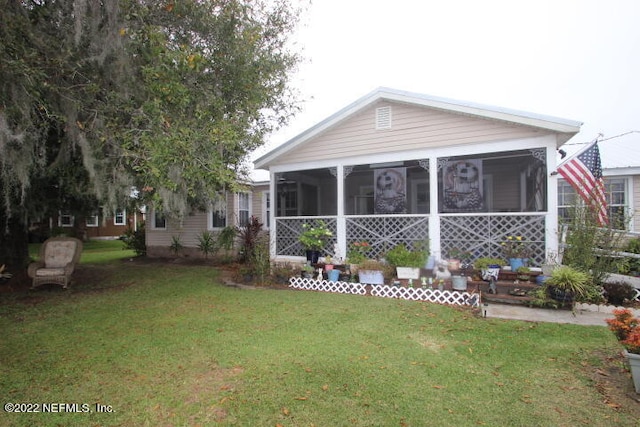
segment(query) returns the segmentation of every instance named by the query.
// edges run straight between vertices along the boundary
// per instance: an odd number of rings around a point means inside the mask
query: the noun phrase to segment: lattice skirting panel
[[[276,218],[276,225],[277,234],[276,241],[276,251],[278,255],[284,255],[305,256],[305,249],[299,241],[300,234],[304,231],[303,224],[307,223],[313,226],[317,226],[320,220],[324,221],[326,225],[333,234],[333,238],[327,241],[325,247],[321,252],[328,255],[334,256],[334,246],[337,241],[335,236],[337,235],[337,220],[331,217],[313,218]]]
[[[429,237],[428,220],[428,216],[362,216],[360,217],[347,217],[346,222],[346,236],[347,246],[354,242],[363,241],[367,241],[371,248],[368,254],[369,258],[375,258],[379,257],[381,253],[399,244],[404,244],[409,248],[415,248],[416,245],[425,243]]]
[[[441,216],[441,249],[443,254],[447,256],[452,247],[471,252],[473,259],[481,257],[495,257],[504,258],[502,251],[502,243],[506,241],[509,236],[521,236],[531,252],[530,262],[535,265],[539,265],[545,262],[545,217],[541,215],[479,215]]]
[[[480,305],[480,294],[474,293],[432,289],[398,287],[383,285],[367,285],[358,283],[340,282],[334,282],[296,277],[289,278],[289,287],[295,289],[351,294],[363,295],[421,301],[443,304],[477,307]]]

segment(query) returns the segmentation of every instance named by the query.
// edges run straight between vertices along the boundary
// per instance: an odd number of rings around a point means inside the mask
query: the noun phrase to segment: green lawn
[[[124,243],[120,240],[90,240],[83,243],[83,250],[80,261],[81,264],[92,264],[110,262],[118,259],[135,257],[135,254],[133,250],[124,249]],[[32,258],[37,259],[38,257],[41,244],[29,244],[29,253]]]
[[[573,426],[637,426],[637,419],[606,404],[586,373],[598,361],[591,353],[602,349],[612,354],[618,349],[614,336],[604,327],[533,323],[476,318],[472,313],[443,306],[390,299],[287,290],[241,290],[220,285],[215,267],[132,263],[120,261],[84,266],[86,278],[68,291],[53,287],[15,296],[0,295],[0,394],[6,403],[86,403],[89,413],[0,413],[0,426],[162,425],[167,426],[227,425],[250,426]],[[97,413],[95,405],[106,405],[111,412]]]

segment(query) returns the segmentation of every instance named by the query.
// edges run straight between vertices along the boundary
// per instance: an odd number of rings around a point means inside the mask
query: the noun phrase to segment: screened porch
[[[335,167],[279,172],[274,174],[273,192],[275,256],[304,256],[304,249],[298,241],[304,223],[314,223],[322,218],[334,234],[323,251],[335,257],[336,247],[343,257],[350,243],[366,240],[371,246],[370,257],[377,257],[400,242],[410,246],[429,240],[432,254],[444,259],[453,247],[471,252],[474,258],[484,256],[501,257],[501,244],[509,236],[522,236],[533,249],[533,262],[542,263],[545,258],[548,192],[547,185],[546,148],[541,148],[449,157],[438,157],[379,163],[340,165]]]

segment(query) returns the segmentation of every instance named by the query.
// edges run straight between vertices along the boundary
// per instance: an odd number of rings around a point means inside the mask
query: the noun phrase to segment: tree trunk
[[[0,265],[5,264],[9,273],[14,273],[26,268],[28,261],[28,235],[26,225],[15,216],[9,219],[7,224],[4,212],[0,216],[0,224],[2,227],[0,230]]]

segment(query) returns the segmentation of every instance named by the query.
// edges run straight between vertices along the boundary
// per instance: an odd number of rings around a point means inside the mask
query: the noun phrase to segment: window
[[[558,211],[559,219],[568,219],[570,214],[571,208],[575,203],[576,194],[574,190],[569,183],[562,179],[558,179]]]
[[[126,217],[125,210],[119,209],[117,209],[114,214],[114,225],[126,225]]]
[[[604,180],[606,196],[608,205],[608,210],[610,221],[614,228],[621,229],[627,229],[627,222],[626,214],[627,214],[626,179],[622,178],[605,178]]]
[[[238,226],[243,227],[247,226],[249,222],[250,212],[250,200],[249,193],[238,193]]]
[[[59,224],[57,224],[61,227],[73,227],[74,221],[74,216],[68,213],[61,213],[59,216]]]
[[[98,227],[99,223],[99,218],[97,213],[95,213],[92,215],[87,216],[86,221],[86,226],[89,227]]]
[[[166,229],[166,219],[164,215],[164,214],[154,211],[153,218],[153,228],[156,229]]]
[[[266,229],[270,229],[270,193],[269,191],[265,191],[263,192],[262,193],[262,221]]]
[[[214,204],[214,205],[210,211],[209,218],[209,228],[222,228],[226,227],[227,223],[226,218],[227,213],[226,204],[226,198],[222,196]]]
[[[627,198],[628,187],[626,178],[612,177],[604,177],[604,183],[609,217],[613,227],[619,229],[628,229],[628,196]],[[576,202],[576,193],[572,186],[564,180],[558,180],[558,213],[560,218],[568,218],[570,214],[571,208]],[[583,203],[580,198],[578,202]]]

